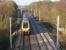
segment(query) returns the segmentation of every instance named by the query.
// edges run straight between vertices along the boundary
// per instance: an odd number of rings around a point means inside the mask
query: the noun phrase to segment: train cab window
[[[23,26],[24,28],[28,28],[28,23],[24,23]]]

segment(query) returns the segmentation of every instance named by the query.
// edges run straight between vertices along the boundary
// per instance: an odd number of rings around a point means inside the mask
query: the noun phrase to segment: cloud
[[[50,1],[55,2],[59,1],[61,0],[52,0]]]
[[[19,5],[28,5],[33,2],[41,1],[43,0],[13,0]]]

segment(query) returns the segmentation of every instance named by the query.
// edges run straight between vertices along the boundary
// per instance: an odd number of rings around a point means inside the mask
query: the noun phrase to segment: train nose
[[[30,34],[30,29],[22,29],[22,34]]]

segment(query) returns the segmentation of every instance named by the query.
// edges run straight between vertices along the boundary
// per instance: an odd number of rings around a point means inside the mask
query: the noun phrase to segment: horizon
[[[19,5],[25,6],[31,4],[33,2],[43,1],[45,0],[28,0],[30,1],[26,0],[14,0],[18,6]],[[53,2],[59,1],[61,0],[50,0]]]

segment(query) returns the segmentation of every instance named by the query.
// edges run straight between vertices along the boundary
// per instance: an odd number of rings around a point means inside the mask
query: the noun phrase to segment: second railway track
[[[32,22],[32,26],[33,24],[35,28],[34,29],[38,32],[36,33],[40,33],[36,35],[38,42],[39,42],[40,50],[57,50],[52,39],[50,37],[48,33],[49,32],[44,32],[43,28],[40,26],[38,26],[40,25],[36,23],[35,20],[31,19],[32,20],[31,24]],[[45,31],[46,31],[46,30],[45,29]]]

